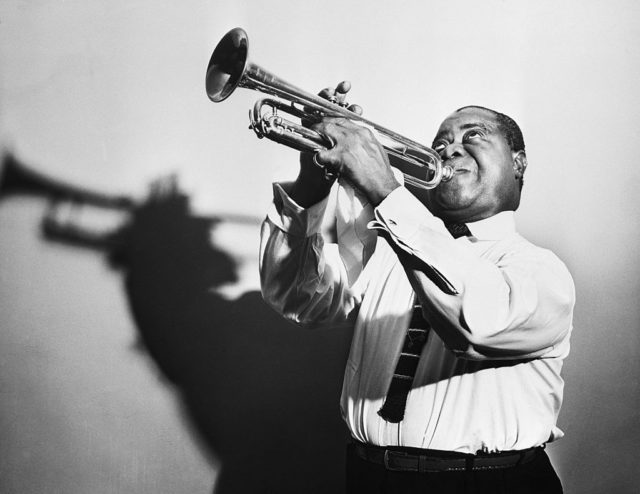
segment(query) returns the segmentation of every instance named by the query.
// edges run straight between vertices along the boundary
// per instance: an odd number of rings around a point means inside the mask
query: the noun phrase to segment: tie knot
[[[450,223],[445,225],[448,230],[454,238],[458,238],[464,236],[472,236],[470,231],[465,223]]]

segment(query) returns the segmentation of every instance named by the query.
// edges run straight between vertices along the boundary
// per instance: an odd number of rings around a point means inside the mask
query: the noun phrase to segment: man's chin
[[[465,217],[466,213],[473,204],[473,198],[468,190],[451,183],[444,183],[429,192],[429,208],[433,214],[444,219],[449,219],[456,220],[461,217]]]
[[[466,207],[471,201],[467,188],[463,187],[456,183],[442,183],[432,191],[431,195],[434,205],[443,210],[455,210]]]
[[[473,197],[468,188],[456,181],[442,183],[435,188],[430,190],[419,189],[407,184],[404,185],[411,192],[435,215],[441,217],[456,217],[460,214],[463,214],[473,203]]]

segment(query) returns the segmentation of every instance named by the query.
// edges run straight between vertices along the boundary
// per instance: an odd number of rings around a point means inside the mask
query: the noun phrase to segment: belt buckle
[[[383,463],[386,470],[393,471],[411,471],[414,469],[403,467],[400,463],[399,467],[396,462],[396,466],[392,465],[390,461],[391,455],[400,456],[407,456],[405,453],[392,451],[388,449],[385,449],[383,459]]]
[[[383,460],[384,465],[387,470],[392,471],[403,471],[403,469],[395,466],[392,466],[390,462],[390,454],[395,452],[390,451],[389,449],[385,449]],[[394,453],[397,454],[399,453]]]
[[[385,449],[383,458],[383,462],[385,469],[390,470],[394,470],[391,467],[389,463],[389,452],[391,452],[387,449]]]

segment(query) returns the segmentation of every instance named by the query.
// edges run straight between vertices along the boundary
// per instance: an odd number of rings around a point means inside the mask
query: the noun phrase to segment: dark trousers
[[[562,494],[562,487],[559,479],[552,466],[546,453],[541,448],[538,455],[530,462],[512,467],[487,470],[478,470],[426,473],[389,471],[383,465],[375,464],[361,458],[354,453],[353,446],[349,445],[347,452],[346,478],[347,484],[347,494],[453,494],[457,493],[472,494]]]

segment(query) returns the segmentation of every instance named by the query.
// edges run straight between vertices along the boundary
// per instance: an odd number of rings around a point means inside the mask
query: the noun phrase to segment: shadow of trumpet
[[[258,219],[244,216],[197,217],[191,213],[188,197],[179,190],[174,176],[155,181],[146,199],[140,202],[124,196],[110,196],[70,186],[37,173],[10,156],[5,158],[0,187],[0,200],[19,193],[48,199],[49,204],[40,228],[45,239],[78,247],[94,249],[106,255],[112,267],[122,272],[127,300],[141,348],[149,354],[168,383],[179,396],[184,411],[203,448],[220,467],[213,491],[219,494],[291,493],[338,493],[343,491],[344,445],[347,437],[338,406],[343,371],[351,335],[342,329],[308,333],[288,323],[265,305],[259,292],[251,291],[232,301],[217,295],[216,288],[237,281],[238,260],[212,242],[219,223],[232,221],[258,228]],[[88,207],[117,213],[120,223],[115,227],[98,227],[84,211]]]

